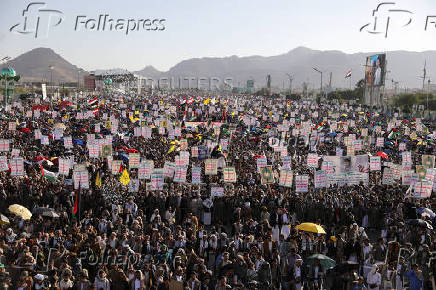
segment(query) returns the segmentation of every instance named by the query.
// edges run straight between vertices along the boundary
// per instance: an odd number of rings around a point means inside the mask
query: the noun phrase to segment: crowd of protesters
[[[436,249],[431,198],[416,200],[399,181],[389,185],[382,184],[381,171],[370,171],[368,183],[333,185],[318,190],[313,187],[313,171],[306,163],[307,154],[336,155],[336,147],[345,148],[342,138],[326,138],[311,145],[308,136],[290,134],[297,123],[310,121],[313,129],[322,122],[321,132],[327,137],[332,131],[329,126],[330,121],[344,122],[355,121],[342,135],[354,134],[361,139],[361,128],[369,128],[369,136],[389,136],[387,125],[391,119],[406,120],[396,130],[400,135],[394,144],[389,145],[388,162],[402,164],[397,142],[406,143],[406,149],[412,152],[415,165],[423,154],[434,155],[433,142],[427,140],[432,131],[432,123],[425,124],[426,132],[417,132],[420,142],[404,133],[405,127],[414,132],[418,119],[398,113],[383,113],[374,109],[337,104],[324,104],[249,96],[195,96],[178,94],[140,97],[112,96],[99,97],[99,108],[83,120],[76,118],[76,114],[87,110],[89,97],[67,107],[60,106],[58,102],[40,104],[36,110],[34,100],[16,102],[1,110],[0,138],[10,140],[10,150],[19,149],[19,155],[25,160],[23,177],[13,177],[8,170],[0,172],[0,213],[6,218],[0,222],[0,289],[95,289],[99,290],[120,289],[382,289],[435,289],[436,263],[432,262]],[[204,175],[204,161],[191,157],[190,164],[203,167],[201,184],[190,184],[191,174],[189,169],[185,183],[176,183],[166,178],[163,190],[151,190],[146,181],[141,180],[137,191],[121,184],[119,175],[112,174],[106,158],[89,158],[86,135],[94,132],[97,139],[112,133],[107,128],[95,133],[95,126],[100,123],[103,128],[110,115],[119,120],[118,132],[112,136],[113,160],[133,149],[145,159],[154,161],[154,168],[163,168],[166,161],[173,161],[178,152],[167,134],[160,134],[155,120],[165,118],[170,125],[181,127],[181,136],[174,139],[187,139],[188,148],[225,138],[230,142],[225,150],[217,146],[207,152],[207,157],[219,158],[236,169],[237,182],[224,184],[222,170],[216,175]],[[280,152],[275,152],[268,142],[270,136],[279,136],[276,126],[289,119],[296,120],[284,138],[294,174],[307,174],[312,178],[308,192],[298,194],[294,187],[283,187],[278,184],[281,163]],[[89,175],[89,189],[74,189],[72,174],[52,180],[42,177],[42,170],[58,171],[58,158],[72,157],[77,164],[85,164]],[[276,183],[263,185],[255,164],[257,155],[264,156],[273,167]],[[28,219],[7,210],[11,204],[19,204],[29,209],[46,208],[56,216],[35,213]],[[55,140],[52,133],[57,122],[66,125],[62,134],[84,142],[75,142],[72,149],[66,149],[62,140]],[[145,118],[153,130],[150,138],[134,136],[134,128],[139,126]],[[298,230],[297,225],[307,221],[322,226],[326,234]],[[50,137],[49,145],[43,145],[34,136],[35,129]],[[224,196],[211,196],[212,186],[225,187]],[[379,150],[371,139],[364,151],[373,155]],[[137,178],[138,171],[129,170],[130,179]],[[19,124],[14,131],[7,126],[12,121]],[[328,257],[336,262],[330,267],[324,263]],[[244,121],[244,115],[256,119],[250,124]],[[222,123],[218,132],[212,125],[215,121]],[[189,121],[204,123],[188,127]],[[375,126],[381,126],[381,132],[376,132]],[[12,152],[3,152],[9,159]],[[124,160],[124,168],[128,168],[128,161]],[[423,215],[418,209],[428,209]],[[340,117],[331,117],[335,111]]]

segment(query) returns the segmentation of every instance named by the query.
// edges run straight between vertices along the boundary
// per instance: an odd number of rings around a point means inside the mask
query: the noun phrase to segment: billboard
[[[385,82],[386,62],[386,54],[380,54],[376,55],[370,56],[366,58],[365,81],[367,87],[378,87],[383,86]]]

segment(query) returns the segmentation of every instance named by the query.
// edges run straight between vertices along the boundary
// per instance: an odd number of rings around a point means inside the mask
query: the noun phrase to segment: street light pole
[[[289,93],[291,96],[292,92],[292,88],[293,76],[287,73],[285,74],[288,76],[289,80],[289,89],[290,93]]]
[[[323,81],[323,72],[320,70],[316,68],[312,68],[319,73],[320,73],[320,95],[324,94],[323,93],[323,89],[322,85]]]
[[[428,82],[427,95],[426,102],[427,108],[427,112],[429,109],[429,100],[430,84],[431,80],[429,79],[428,78]]]

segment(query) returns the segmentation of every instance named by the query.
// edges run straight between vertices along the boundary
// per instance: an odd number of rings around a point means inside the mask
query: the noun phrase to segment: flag
[[[205,105],[209,104],[210,100],[210,98],[208,98],[204,100],[203,103]]]
[[[93,106],[97,104],[98,104],[98,98],[97,97],[91,100],[88,100],[88,104],[89,106]]]
[[[100,172],[98,172],[96,178],[95,183],[96,187],[101,188],[102,182],[100,175]]]
[[[347,78],[351,77],[352,73],[352,70],[350,70],[346,73],[345,78]]]
[[[42,175],[43,177],[50,181],[56,181],[58,177],[58,173],[55,173],[47,170],[42,167],[42,163],[41,162],[41,167]]]
[[[168,154],[172,152],[176,149],[176,145],[173,145],[169,150],[167,153]]]
[[[124,170],[120,177],[120,182],[125,186],[127,186],[130,182],[130,178],[127,170],[125,168]]]
[[[78,197],[79,191],[78,189],[76,192],[75,202],[74,203],[74,207],[72,213],[72,218],[73,220],[78,211],[78,201],[79,195]]]

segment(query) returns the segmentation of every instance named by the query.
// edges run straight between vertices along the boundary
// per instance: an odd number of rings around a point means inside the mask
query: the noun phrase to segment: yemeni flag
[[[90,100],[88,100],[88,105],[90,106],[94,106],[98,104],[98,98],[96,97]]]
[[[94,115],[98,114],[99,110],[99,101],[97,97],[94,98],[90,100],[88,100],[88,107],[93,111]]]
[[[347,78],[351,77],[352,73],[352,70],[350,70],[346,73],[345,78]]]
[[[42,163],[41,166],[41,173],[44,178],[50,181],[56,181],[58,177],[58,173],[52,172],[48,170],[43,168]]]

